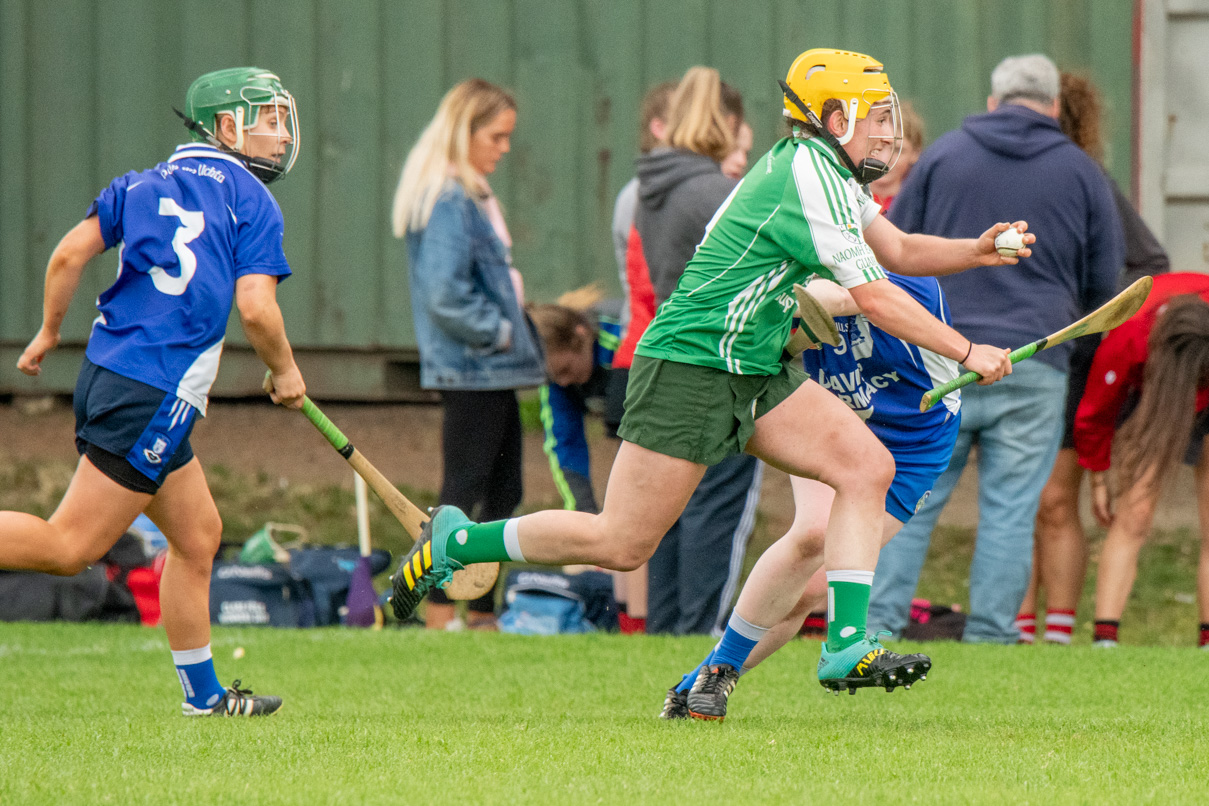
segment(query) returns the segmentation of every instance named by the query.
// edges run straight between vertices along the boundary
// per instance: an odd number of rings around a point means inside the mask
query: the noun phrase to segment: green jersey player
[[[823,545],[829,579],[830,627],[819,668],[820,681],[829,688],[909,685],[928,670],[928,658],[890,653],[864,631],[870,587],[880,545],[885,495],[895,472],[891,456],[855,413],[791,362],[784,350],[795,308],[792,286],[818,274],[844,285],[867,318],[886,332],[964,364],[990,383],[1012,371],[1005,349],[971,343],[886,279],[882,267],[907,275],[952,273],[973,267],[1017,262],[997,253],[993,239],[1010,224],[995,223],[977,239],[952,240],[902,232],[885,219],[862,186],[888,170],[901,143],[897,99],[879,62],[862,54],[812,49],[795,60],[784,86],[793,133],[757,162],[718,211],[672,296],[665,302],[640,343],[630,376],[619,448],[600,514],[550,511],[479,525],[454,508],[441,506],[394,579],[394,610],[405,618],[432,587],[448,584],[453,572],[468,563],[508,560],[547,564],[588,563],[619,570],[633,569],[645,561],[682,511],[708,465],[744,450],[795,476],[819,479],[836,491]],[[765,586],[744,613],[734,613],[713,662],[725,665],[729,645],[750,648],[766,630],[787,616],[803,592],[796,568],[781,584]],[[734,681],[723,677],[716,687],[724,698]]]

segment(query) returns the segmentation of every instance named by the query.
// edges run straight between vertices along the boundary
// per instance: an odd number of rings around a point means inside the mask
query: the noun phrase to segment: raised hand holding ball
[[[1015,257],[1020,249],[1023,249],[1025,245],[1023,234],[1014,227],[1010,227],[995,238],[995,245],[996,249],[1000,255],[1008,257]]]

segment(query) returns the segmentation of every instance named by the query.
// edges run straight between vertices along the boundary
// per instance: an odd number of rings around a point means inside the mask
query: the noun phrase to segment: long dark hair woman
[[[1191,272],[1157,276],[1149,300],[1135,316],[1109,334],[1097,350],[1075,423],[1075,444],[1080,464],[1091,472],[1094,515],[1109,531],[1103,547],[1096,586],[1095,643],[1104,646],[1115,646],[1122,616],[1136,576],[1139,551],[1148,539],[1157,501],[1164,483],[1181,460],[1195,467],[1201,522],[1201,548],[1198,584],[1201,647],[1209,645],[1209,463],[1203,453],[1209,422],[1209,277]],[[1110,484],[1109,467],[1115,472]]]

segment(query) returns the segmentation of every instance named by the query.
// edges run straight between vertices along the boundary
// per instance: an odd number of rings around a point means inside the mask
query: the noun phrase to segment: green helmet
[[[292,167],[299,149],[299,131],[296,105],[292,95],[285,89],[277,75],[258,67],[237,67],[207,73],[195,80],[187,91],[185,102],[186,123],[196,139],[220,146],[225,150],[235,152],[262,181],[268,183],[287,174]],[[283,106],[289,109],[289,134],[291,141],[281,161],[242,155],[245,131],[257,125],[261,107],[267,105]],[[236,142],[233,149],[221,144],[213,134],[218,129],[217,117],[223,114],[232,115],[236,125]]]

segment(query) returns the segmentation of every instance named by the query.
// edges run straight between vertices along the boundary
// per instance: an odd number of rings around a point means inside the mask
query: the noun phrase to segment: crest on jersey
[[[840,230],[844,238],[854,244],[861,244],[865,242],[860,231],[855,225],[847,225]]]

